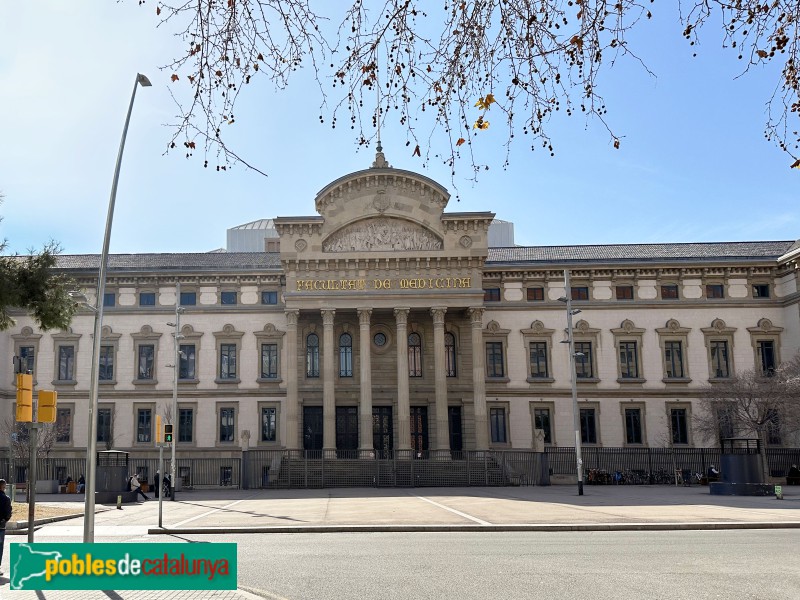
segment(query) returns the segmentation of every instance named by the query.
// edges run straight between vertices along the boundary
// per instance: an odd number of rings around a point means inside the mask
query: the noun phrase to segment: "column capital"
[[[289,309],[284,311],[287,319],[287,324],[290,326],[296,326],[298,322],[299,314],[299,309]]]
[[[407,321],[410,310],[409,308],[396,308],[393,310],[397,325],[407,325]]]
[[[448,307],[438,306],[436,307],[431,307],[430,312],[433,318],[433,322],[435,326],[444,324],[444,317]]]
[[[335,310],[333,309],[322,309],[321,312],[323,319],[323,326],[333,326],[334,322]]]
[[[357,313],[359,318],[359,322],[361,326],[369,326],[371,318],[372,310],[371,308],[358,308]]]
[[[468,314],[470,315],[472,327],[475,328],[482,328],[482,318],[485,310],[484,307],[469,307],[468,310]]]

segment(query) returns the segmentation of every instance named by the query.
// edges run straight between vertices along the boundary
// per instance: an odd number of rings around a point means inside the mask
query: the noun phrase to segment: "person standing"
[[[145,501],[151,499],[141,490],[141,485],[138,479],[139,474],[137,473],[131,477],[130,486],[131,484],[131,490],[137,493],[137,494],[141,494]]]
[[[154,492],[154,496],[155,498],[159,498],[160,490],[160,472],[161,471],[157,470],[154,477],[154,485],[155,483]]]
[[[3,551],[7,522],[11,519],[12,511],[11,499],[5,494],[6,482],[4,479],[0,479],[0,575],[3,575],[2,566]]]

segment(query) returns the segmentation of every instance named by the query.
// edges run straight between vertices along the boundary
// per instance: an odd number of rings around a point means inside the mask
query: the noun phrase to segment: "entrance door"
[[[452,406],[448,408],[449,434],[449,439],[452,458],[460,460],[462,457],[463,444],[462,429],[462,412],[460,406]]]
[[[392,422],[392,406],[385,407],[373,407],[373,446],[375,449],[377,458],[384,459],[390,458],[393,447]]]
[[[427,458],[428,446],[428,413],[427,406],[411,407],[411,421],[410,425],[411,431],[411,445],[414,457],[419,458]]]
[[[336,407],[336,441],[337,455],[341,458],[354,457],[355,453],[347,452],[357,450],[359,442],[358,425],[358,407]]]
[[[323,445],[323,408],[318,406],[303,406],[303,445],[305,452],[307,458],[321,458]]]

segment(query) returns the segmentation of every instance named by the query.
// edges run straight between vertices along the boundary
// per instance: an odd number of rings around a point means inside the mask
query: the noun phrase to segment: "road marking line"
[[[465,513],[441,504],[424,497],[414,494],[410,494],[415,497],[427,502],[433,505],[453,513],[477,523],[483,525],[491,525],[491,523],[472,516]]]
[[[171,528],[177,528],[188,523],[205,517],[218,512],[229,508],[244,501],[250,498],[245,498],[232,503],[212,510],[172,525]]]

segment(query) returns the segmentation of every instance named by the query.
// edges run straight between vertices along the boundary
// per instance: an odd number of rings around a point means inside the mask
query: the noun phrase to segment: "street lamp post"
[[[147,77],[137,73],[126,118],[116,163],[109,203],[102,252],[100,259],[94,322],[94,331],[90,383],[90,394],[88,414],[88,434],[85,484],[85,513],[83,543],[94,543],[96,472],[97,460],[96,451],[97,417],[99,365],[106,276],[111,230],[121,164],[128,128],[138,86],[147,87],[152,85]]]
[[[578,495],[583,495],[583,477],[580,424],[577,397],[576,372],[575,363],[576,356],[584,354],[575,352],[573,333],[573,322],[572,317],[582,311],[572,309],[571,298],[570,270],[564,269],[565,291],[565,296],[560,298],[559,301],[565,302],[567,313],[567,330],[569,349],[569,357],[571,388],[572,403],[576,458],[576,463],[578,490]]]
[[[171,446],[170,489],[170,495],[171,501],[175,501],[176,467],[176,449],[179,432],[177,398],[179,373],[181,356],[179,341],[184,336],[180,334],[180,316],[185,312],[184,308],[180,306],[180,281],[176,286],[175,317],[175,322],[166,324],[175,328],[173,336],[174,340],[174,350],[173,354],[174,358],[173,389],[171,413],[171,422],[173,426],[173,440]]]

